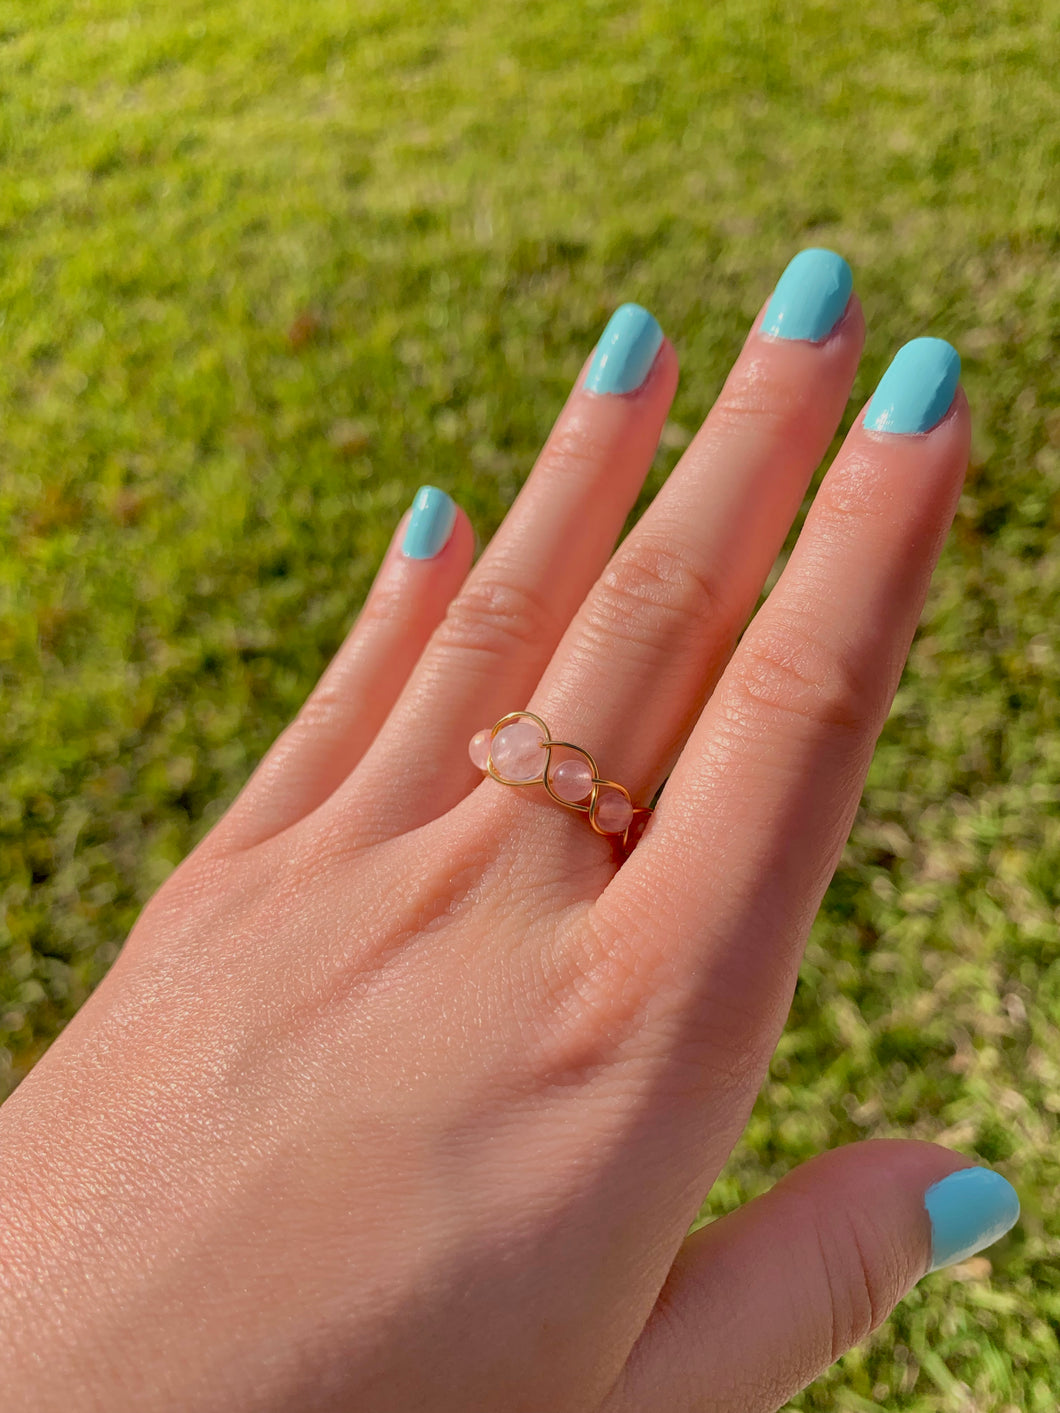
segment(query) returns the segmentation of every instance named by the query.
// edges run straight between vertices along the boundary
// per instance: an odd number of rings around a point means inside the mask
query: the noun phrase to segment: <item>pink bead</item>
[[[627,798],[615,789],[601,789],[598,799],[595,818],[599,829],[609,833],[623,833],[633,818],[633,807]]]
[[[592,786],[592,772],[587,762],[579,757],[571,757],[558,763],[552,771],[550,777],[550,782],[557,796],[568,803],[581,803],[589,796]]]
[[[542,778],[545,759],[540,730],[534,723],[524,720],[515,722],[501,729],[492,740],[492,760],[497,773],[509,780],[523,782],[535,781]]]
[[[471,739],[468,748],[469,756],[474,766],[483,772],[487,769],[489,759],[491,742],[491,732],[489,728],[478,731]]]

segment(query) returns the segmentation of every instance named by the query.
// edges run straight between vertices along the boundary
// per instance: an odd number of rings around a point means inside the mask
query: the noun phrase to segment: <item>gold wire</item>
[[[598,765],[590,752],[573,743],[552,738],[549,728],[541,717],[528,711],[514,711],[504,715],[493,726],[490,733],[491,748],[485,772],[499,783],[511,786],[543,784],[550,797],[565,808],[588,815],[590,826],[600,836],[615,839],[621,838],[622,847],[631,850],[630,833],[644,819],[645,825],[638,829],[638,839],[652,813],[651,806],[635,806],[628,790],[617,782],[600,776]],[[492,742],[500,731],[516,721],[531,721],[538,727],[541,733],[541,746],[546,754],[541,774],[529,780],[516,780],[505,777],[495,768],[492,755]],[[552,752],[556,747],[574,752],[582,757],[590,767],[592,779],[590,794],[586,802],[573,802],[565,800],[556,793],[549,778],[551,768]],[[606,831],[597,823],[597,811],[601,789],[613,789],[623,795],[634,811],[624,831]]]

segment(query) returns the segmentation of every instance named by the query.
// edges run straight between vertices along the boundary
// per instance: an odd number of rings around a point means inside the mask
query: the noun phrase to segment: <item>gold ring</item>
[[[541,783],[553,800],[567,808],[587,815],[594,832],[618,841],[627,852],[637,843],[651,815],[651,807],[635,805],[626,789],[617,782],[602,777],[592,753],[570,742],[554,739],[542,718],[527,711],[514,711],[502,716],[493,727],[478,731],[469,742],[469,756],[476,767],[500,783],[516,787]]]

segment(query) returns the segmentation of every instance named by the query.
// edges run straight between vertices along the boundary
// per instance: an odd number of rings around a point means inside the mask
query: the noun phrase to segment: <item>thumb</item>
[[[924,1274],[965,1258],[996,1240],[1016,1222],[1020,1210],[1016,1193],[1005,1179],[989,1169],[967,1166],[961,1156],[934,1145],[904,1141],[872,1141],[834,1150],[796,1169],[768,1193],[689,1237],[680,1251],[654,1311],[603,1413],[620,1413],[772,1413],[881,1322]]]

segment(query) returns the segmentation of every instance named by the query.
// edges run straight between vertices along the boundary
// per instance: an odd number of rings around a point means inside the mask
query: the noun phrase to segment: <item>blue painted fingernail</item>
[[[900,349],[885,372],[867,408],[863,424],[866,429],[890,433],[909,434],[926,432],[936,425],[950,409],[960,376],[960,357],[948,341],[922,336],[906,344]]]
[[[629,303],[621,306],[614,312],[599,341],[584,384],[587,390],[601,394],[620,394],[634,391],[644,383],[663,341],[663,333],[655,318],[639,305]]]
[[[402,545],[402,552],[406,557],[419,560],[430,559],[440,552],[450,538],[456,519],[456,505],[444,491],[432,486],[422,486],[414,498]]]
[[[931,1223],[932,1249],[930,1272],[966,1259],[996,1241],[1016,1223],[1020,1213],[1019,1199],[1013,1187],[998,1173],[982,1167],[970,1167],[952,1173],[927,1189],[924,1201]]]
[[[776,337],[795,340],[821,341],[831,332],[842,316],[849,301],[853,282],[850,267],[840,255],[826,249],[811,248],[799,252],[786,267],[770,300],[761,328],[763,333]]]

